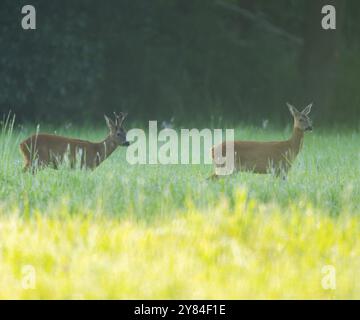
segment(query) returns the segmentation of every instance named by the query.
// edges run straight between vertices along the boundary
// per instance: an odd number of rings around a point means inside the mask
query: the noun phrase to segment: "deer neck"
[[[110,137],[109,135],[108,137],[101,142],[98,143],[98,160],[99,164],[112,154],[114,151],[118,146]]]
[[[294,127],[292,135],[290,139],[289,140],[290,144],[290,148],[292,153],[294,157],[298,154],[301,149],[303,144],[304,134],[303,130],[300,129],[296,127]]]

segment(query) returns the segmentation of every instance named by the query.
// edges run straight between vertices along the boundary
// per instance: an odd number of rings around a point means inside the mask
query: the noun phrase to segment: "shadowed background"
[[[53,1],[28,1],[2,0],[0,4],[0,71],[0,114],[13,110],[21,122],[46,121],[52,123],[71,121],[75,123],[103,121],[102,114],[123,110],[129,112],[133,120],[143,121],[151,119],[165,120],[174,117],[180,124],[191,120],[203,124],[220,119],[231,122],[262,120],[290,121],[285,104],[286,100],[300,107],[313,101],[315,122],[325,124],[358,124],[360,65],[360,2],[355,0],[257,0],[165,0]],[[321,7],[326,4],[334,4],[337,10],[337,31],[326,31],[321,28]],[[21,7],[26,4],[35,5],[37,15],[37,30],[22,30],[21,25]]]

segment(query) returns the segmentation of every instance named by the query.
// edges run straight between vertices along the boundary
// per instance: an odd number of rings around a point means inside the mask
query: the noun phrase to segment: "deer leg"
[[[23,168],[22,170],[24,173],[28,171],[29,171],[30,167],[31,167],[29,162],[26,162],[26,163]]]
[[[53,164],[53,169],[57,170],[58,168],[58,161],[54,160],[53,159],[52,166]]]
[[[29,172],[34,175],[36,172],[36,167],[30,163],[26,163],[22,170],[23,172],[24,173]]]
[[[275,175],[276,177],[282,179],[280,180],[286,181],[287,179],[287,170],[283,169],[280,169],[276,171],[276,175]]]
[[[32,160],[26,161],[26,162],[22,170],[23,172],[24,173],[29,172],[33,174],[35,174],[37,165],[37,160],[35,159],[36,160]]]

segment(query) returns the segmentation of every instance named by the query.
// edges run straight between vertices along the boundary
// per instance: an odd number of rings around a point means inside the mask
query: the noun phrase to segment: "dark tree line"
[[[262,118],[287,119],[285,101],[301,106],[314,100],[318,121],[331,122],[358,122],[360,63],[359,55],[360,51],[360,2],[355,0],[150,0],[68,1],[32,1],[2,0],[0,4],[0,71],[0,112],[4,113],[11,109],[24,121],[95,121],[105,112],[127,110],[135,120],[167,119],[173,116],[181,122],[191,120],[207,122],[213,118],[236,122]],[[37,13],[37,30],[24,32],[21,27],[21,6],[30,3],[35,6]],[[325,32],[321,27],[321,9],[324,4],[334,4],[337,10],[337,30]]]

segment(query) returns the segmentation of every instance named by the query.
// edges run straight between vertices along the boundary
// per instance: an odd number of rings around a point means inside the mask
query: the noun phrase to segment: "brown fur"
[[[248,171],[261,174],[274,173],[277,175],[286,174],[291,167],[292,164],[302,147],[304,135],[304,131],[311,129],[311,121],[307,118],[307,114],[311,111],[311,107],[305,108],[303,112],[298,112],[294,107],[290,108],[292,106],[288,106],[294,118],[294,127],[292,136],[288,140],[282,141],[263,142],[251,141],[234,141],[234,154],[235,158],[234,163],[234,171]],[[224,142],[212,148],[212,157],[214,160],[215,150],[217,154],[226,155],[226,146],[228,142]],[[210,178],[217,178],[216,173]]]
[[[126,141],[126,131],[124,137],[119,138],[116,134],[121,128],[123,119],[117,119],[114,123],[106,117],[110,132],[106,139],[100,142],[92,142],[84,140],[69,138],[55,135],[45,134],[36,134],[31,136],[20,143],[20,149],[24,157],[25,163],[23,171],[31,169],[33,173],[36,168],[41,168],[46,166],[50,166],[56,170],[67,156],[71,167],[74,168],[77,160],[79,160],[80,168],[94,169],[103,161],[112,154],[115,149],[120,145],[125,145]],[[119,139],[125,139],[124,141]]]

